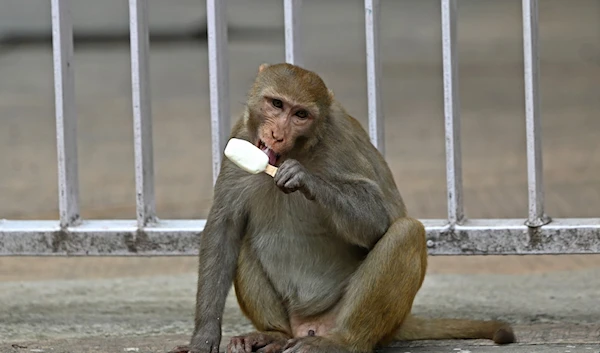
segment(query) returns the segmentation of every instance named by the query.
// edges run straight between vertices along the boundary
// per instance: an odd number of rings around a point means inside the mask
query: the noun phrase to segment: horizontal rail
[[[36,255],[51,256],[84,256],[91,255],[114,256],[133,255],[137,256],[198,255],[198,240],[205,225],[206,220],[161,220],[150,226],[138,229],[136,220],[97,220],[83,221],[80,225],[61,229],[59,221],[0,221],[0,256]],[[525,225],[525,219],[478,219],[468,220],[460,225],[450,226],[447,220],[422,220],[427,230],[427,243],[430,255],[451,255],[562,254],[583,254],[600,253],[600,218],[555,219],[550,223],[537,228],[531,228]]]
[[[158,221],[147,227],[139,228],[136,220],[88,220],[75,227],[61,228],[58,221],[0,221],[0,255],[100,255],[104,256],[115,255],[177,255],[194,254],[198,247],[198,237],[204,228],[205,220],[164,220]]]

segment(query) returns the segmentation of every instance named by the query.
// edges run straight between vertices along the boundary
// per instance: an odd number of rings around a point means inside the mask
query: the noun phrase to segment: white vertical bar
[[[365,0],[365,24],[366,46],[367,79],[368,91],[368,121],[370,138],[372,143],[383,154],[385,154],[383,107],[381,89],[381,72],[380,47],[379,42],[381,10],[379,0]]]
[[[543,172],[542,157],[540,110],[539,97],[539,62],[538,39],[538,0],[522,0],[523,29],[524,63],[524,74],[527,150],[529,211],[527,224],[531,226],[539,226],[546,223],[543,205],[544,201],[543,184],[542,176]]]
[[[154,168],[153,157],[152,118],[149,73],[149,40],[148,17],[148,5],[147,0],[129,0],[131,60],[132,92],[134,127],[135,164],[136,182],[136,197],[137,223],[140,228],[155,220]]]
[[[451,224],[460,223],[464,217],[463,202],[461,140],[460,133],[460,106],[458,76],[457,26],[456,24],[457,0],[442,0],[441,5],[442,36],[443,54],[443,73],[445,129],[446,161],[448,209],[448,219]]]
[[[53,58],[54,72],[56,128],[57,142],[60,223],[62,227],[69,227],[79,220],[79,191],[77,149],[77,128],[74,83],[73,56],[73,37],[71,13],[69,7],[71,3],[67,0],[52,0],[51,4],[52,22]]]
[[[226,0],[207,0],[208,53],[209,59],[209,76],[211,115],[212,149],[213,173],[213,183],[216,182],[220,168],[222,155],[230,133],[230,125],[228,80],[229,80],[227,47],[228,41],[227,31]]]
[[[300,14],[301,0],[284,0],[284,15],[285,37],[285,54],[286,62],[295,65],[302,66],[301,54],[302,48],[301,44],[300,25],[300,19],[299,21]]]

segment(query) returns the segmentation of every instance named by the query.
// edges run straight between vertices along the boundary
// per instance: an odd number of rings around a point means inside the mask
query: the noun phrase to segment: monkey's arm
[[[385,207],[385,202],[382,191],[374,181],[358,176],[342,175],[322,176],[311,173],[296,160],[287,160],[281,166],[275,176],[275,182],[280,189],[287,193],[299,190],[309,199],[316,202],[330,213],[332,222],[340,235],[350,242],[370,249],[387,230],[390,224],[388,212]]]
[[[243,202],[236,198],[237,194],[232,191],[231,185],[226,185],[228,180],[233,180],[222,171],[215,186],[215,197],[200,241],[199,262],[194,333],[191,342],[191,352],[218,352],[221,336],[221,320],[227,295],[232,283],[238,256],[241,246],[241,241],[245,225],[245,216],[243,212]]]

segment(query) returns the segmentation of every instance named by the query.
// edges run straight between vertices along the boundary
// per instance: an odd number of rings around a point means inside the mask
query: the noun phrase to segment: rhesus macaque
[[[233,281],[240,307],[258,331],[233,338],[226,347],[229,353],[248,352],[322,353],[368,352],[396,340],[489,338],[500,345],[516,341],[510,324],[499,321],[483,321],[448,319],[425,319],[410,315],[413,301],[424,280],[427,262],[425,227],[417,220],[409,217],[388,165],[358,121],[349,115],[316,73],[288,64],[262,64],[250,91],[244,113],[232,130],[231,136],[249,141],[265,151],[271,164],[279,168],[274,178],[264,173],[249,174],[224,158],[214,190],[214,199],[200,243],[195,329],[189,346],[175,348],[172,352],[217,353],[221,339],[221,321],[227,294]]]

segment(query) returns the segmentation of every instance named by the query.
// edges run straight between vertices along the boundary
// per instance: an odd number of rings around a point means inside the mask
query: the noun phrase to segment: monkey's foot
[[[186,353],[190,352],[191,349],[190,346],[178,346],[167,352],[170,353]]]
[[[327,339],[322,337],[315,336],[313,337],[305,337],[293,339],[289,340],[286,345],[283,349],[283,353],[350,353],[350,351],[342,347]]]
[[[255,332],[244,335],[232,337],[227,347],[227,353],[246,353],[250,352],[269,353],[279,353],[283,351],[283,346],[287,343],[287,339],[282,334],[276,333]]]
[[[286,341],[278,341],[269,344],[262,348],[257,351],[259,353],[281,353],[283,350],[283,346],[285,345]]]

